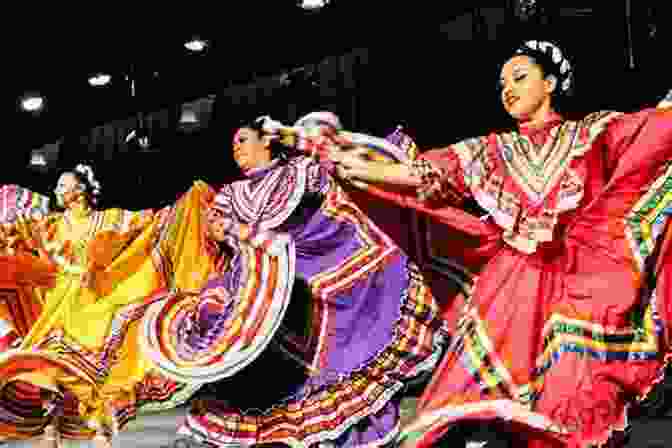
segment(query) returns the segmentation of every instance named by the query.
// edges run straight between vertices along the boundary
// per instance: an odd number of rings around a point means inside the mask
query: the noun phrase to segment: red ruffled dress
[[[465,304],[460,306],[454,341],[419,402],[417,418],[405,429],[404,436],[425,448],[435,442],[454,424],[463,420],[491,420],[507,423],[531,447],[589,446],[606,442],[615,430],[625,429],[627,404],[644,396],[660,378],[669,352],[672,305],[672,111],[651,109],[632,114],[597,112],[579,121],[566,121],[554,114],[544,126],[466,140],[447,148],[429,151],[413,166],[423,174],[418,198],[371,191],[431,217],[455,235],[451,244],[461,241],[460,231],[470,234],[470,244],[460,248],[461,262],[472,269],[474,260],[483,260]],[[455,197],[473,199],[487,212],[487,218],[480,220],[453,207]]]

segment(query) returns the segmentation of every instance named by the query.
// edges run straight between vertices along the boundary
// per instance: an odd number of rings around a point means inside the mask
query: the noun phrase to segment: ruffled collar
[[[519,124],[519,131],[520,135],[527,137],[533,144],[535,148],[545,143],[552,130],[564,122],[564,118],[556,112],[551,112],[546,117],[544,121],[540,123],[530,123],[528,122]]]
[[[70,207],[65,210],[64,215],[68,220],[76,221],[80,221],[88,219],[92,212],[92,210],[87,204],[81,203],[77,203]]]
[[[519,134],[526,135],[530,136],[541,133],[548,133],[552,129],[562,123],[564,119],[561,115],[555,112],[550,112],[546,117],[542,123],[534,123],[526,122],[519,124]]]
[[[268,164],[262,167],[258,167],[243,171],[244,178],[251,179],[262,177],[272,170],[277,167],[280,162],[280,159],[274,159]]]

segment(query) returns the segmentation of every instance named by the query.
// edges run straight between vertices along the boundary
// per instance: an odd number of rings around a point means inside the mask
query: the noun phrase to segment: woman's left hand
[[[355,148],[345,150],[340,148],[330,151],[329,156],[331,161],[336,164],[336,172],[339,177],[346,179],[356,178],[360,176],[360,173],[365,173],[369,166],[369,162],[366,156],[370,150],[364,147],[353,147]]]

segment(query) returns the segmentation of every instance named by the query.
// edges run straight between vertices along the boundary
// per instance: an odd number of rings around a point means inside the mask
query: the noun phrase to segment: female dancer
[[[644,397],[660,375],[670,349],[671,284],[663,279],[669,277],[669,239],[662,238],[672,202],[672,111],[661,107],[632,114],[597,112],[579,121],[568,121],[554,111],[555,102],[572,89],[572,67],[559,48],[549,42],[529,41],[516,50],[501,70],[501,99],[506,111],[520,123],[515,131],[465,140],[446,148],[429,151],[412,164],[387,164],[359,158],[358,151],[333,151],[331,157],[341,178],[371,182],[370,191],[406,207],[414,208],[480,240],[480,245],[462,248],[465,260],[488,258],[462,311],[455,340],[420,400],[417,419],[404,430],[405,444],[429,447],[456,422],[470,420],[502,420],[532,447],[585,446],[603,443],[626,425],[626,408],[633,399]],[[464,198],[475,200],[486,213],[480,220],[454,210]],[[409,186],[408,195],[387,193],[380,184]]]
[[[247,178],[223,187],[215,198],[210,215],[216,239],[227,241],[237,252],[242,243],[269,232],[290,235],[295,247],[296,284],[308,285],[310,300],[301,320],[285,321],[276,334],[285,354],[302,365],[307,374],[288,392],[288,396],[259,413],[214,400],[197,403],[179,432],[214,445],[280,443],[303,447],[323,443],[345,446],[359,445],[380,446],[395,439],[399,428],[398,392],[412,379],[434,367],[446,336],[436,305],[420,274],[401,249],[366,217],[315,159],[275,144],[274,135],[266,132],[268,120],[262,119],[240,127],[233,140],[233,157]],[[216,333],[222,324],[216,320],[196,322],[191,328],[204,334]],[[250,269],[260,262],[234,256],[229,274],[235,275],[241,264]],[[259,380],[275,383],[284,371],[280,366],[257,376]],[[192,338],[195,351],[207,346],[209,339],[185,333],[185,338]],[[216,295],[209,291],[227,285],[226,275],[203,292],[204,299]],[[248,395],[253,396],[260,389],[254,384],[248,384]],[[278,276],[269,274],[269,282]]]
[[[62,213],[52,213],[41,219],[21,219],[7,230],[14,242],[21,241],[56,267],[52,286],[36,290],[36,298],[41,300],[41,313],[17,349],[0,353],[0,436],[4,439],[28,439],[41,435],[37,442],[53,446],[59,437],[94,440],[105,445],[114,430],[125,423],[148,401],[163,401],[166,406],[181,402],[195,390],[168,380],[152,373],[150,362],[139,354],[137,324],[152,297],[153,292],[167,288],[199,290],[214,270],[215,255],[207,247],[201,216],[215,193],[199,182],[175,204],[156,213],[149,211],[134,212],[117,209],[96,210],[101,188],[90,166],[80,164],[73,170],[62,174],[55,191]]]

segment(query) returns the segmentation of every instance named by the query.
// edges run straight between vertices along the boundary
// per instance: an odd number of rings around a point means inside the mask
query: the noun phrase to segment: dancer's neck
[[[70,204],[67,210],[67,214],[74,219],[82,219],[87,218],[91,213],[91,207],[83,200],[79,200],[71,204]]]

